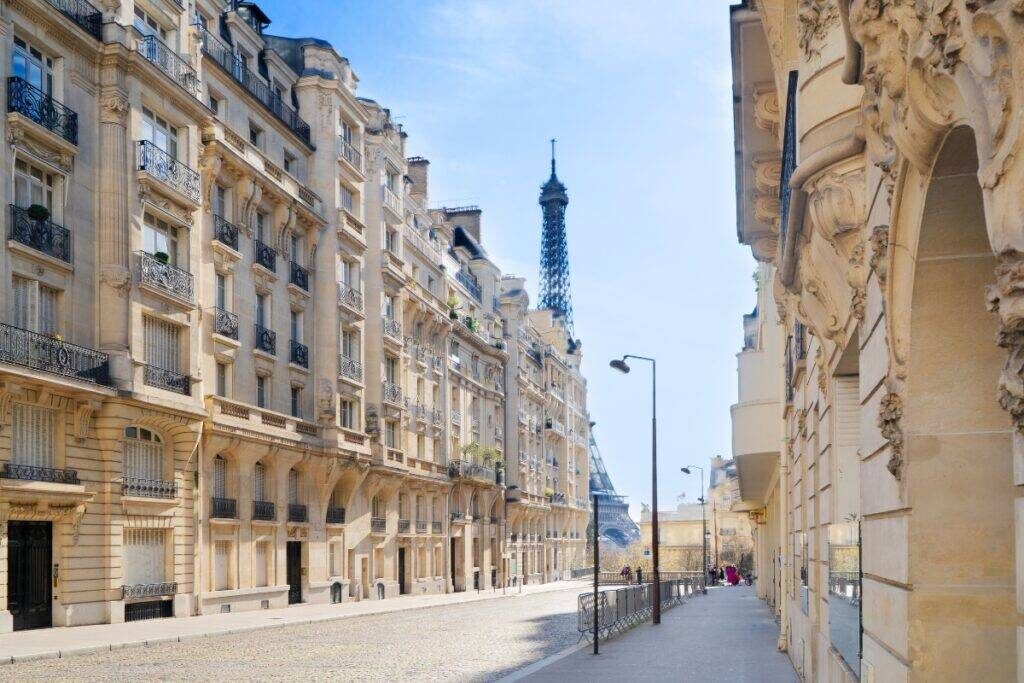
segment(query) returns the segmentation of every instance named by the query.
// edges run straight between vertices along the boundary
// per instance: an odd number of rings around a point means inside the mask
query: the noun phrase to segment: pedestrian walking
[[[636,569],[637,583],[642,585],[643,581],[642,574],[642,569],[639,565]]]
[[[623,580],[626,584],[630,584],[632,581],[632,568],[628,565],[626,565],[621,569],[620,574]]]

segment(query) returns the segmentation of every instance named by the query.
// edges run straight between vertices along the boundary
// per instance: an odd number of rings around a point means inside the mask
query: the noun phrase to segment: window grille
[[[177,325],[151,317],[147,316],[144,319],[144,336],[146,364],[176,373],[179,372],[179,335],[180,329]]]
[[[12,410],[12,431],[11,435],[12,453],[12,461],[16,464],[50,468],[54,467],[55,411],[43,407],[14,402]]]
[[[124,571],[123,584],[128,585],[141,585],[161,583],[165,581],[166,562],[165,553],[165,529],[124,529],[124,547],[123,551]]]

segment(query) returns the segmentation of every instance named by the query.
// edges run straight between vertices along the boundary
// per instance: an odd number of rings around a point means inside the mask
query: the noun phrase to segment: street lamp
[[[702,508],[702,560],[704,577],[702,583],[703,587],[702,592],[706,595],[706,589],[708,569],[707,560],[707,534],[706,507],[706,500],[704,486],[704,470],[701,466],[689,465],[681,468],[681,472],[688,475],[692,473],[691,469],[699,469],[701,473],[701,495],[700,500]]]
[[[652,430],[652,534],[653,560],[653,624],[660,624],[661,620],[660,593],[660,576],[658,524],[657,479],[657,456],[656,397],[656,363],[654,358],[628,354],[621,358],[610,361],[609,366],[623,373],[630,373],[630,368],[625,360],[629,358],[651,362],[652,372],[652,416],[651,420]]]

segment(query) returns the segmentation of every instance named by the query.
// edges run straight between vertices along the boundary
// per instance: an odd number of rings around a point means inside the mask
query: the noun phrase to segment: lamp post
[[[619,359],[615,359],[610,362],[611,367],[623,373],[628,373],[631,369],[625,361],[629,358],[651,362],[652,372],[652,416],[651,420],[652,432],[652,536],[653,558],[653,624],[661,624],[659,547],[658,528],[657,475],[657,449],[656,402],[656,362],[654,358],[628,354]]]
[[[703,568],[702,593],[706,595],[706,588],[708,567],[707,562],[707,533],[706,506],[706,497],[704,487],[704,469],[699,466],[689,465],[681,468],[681,472],[688,475],[692,473],[691,469],[699,469],[701,473],[701,495],[700,500],[702,508],[702,562]]]

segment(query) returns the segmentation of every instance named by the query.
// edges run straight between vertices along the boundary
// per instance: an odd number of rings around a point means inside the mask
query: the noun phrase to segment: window
[[[266,474],[266,469],[262,462],[257,462],[254,467],[253,484],[253,500],[258,501],[267,501]]]
[[[292,386],[290,396],[291,404],[291,415],[294,417],[301,417],[301,388]]]
[[[210,93],[208,99],[208,106],[213,112],[215,116],[219,116],[221,114],[220,107],[220,100],[212,93]]]
[[[254,563],[254,585],[257,587],[264,587],[268,585],[268,560],[269,554],[268,550],[269,544],[267,541],[259,541],[255,543],[253,563]]]
[[[227,468],[225,459],[218,454],[214,459],[213,492],[213,496],[219,498],[227,498],[226,473]]]
[[[55,430],[55,414],[53,410],[39,406],[20,403],[14,403],[12,409],[12,425],[11,438],[12,462],[16,464],[50,468],[54,468]]]
[[[425,460],[425,436],[422,434],[417,434],[416,451],[416,457],[421,460]]]
[[[227,365],[219,362],[216,365],[216,387],[215,391],[218,396],[225,397],[227,396]]]
[[[157,147],[166,152],[174,159],[178,159],[178,136],[177,129],[169,124],[166,120],[155,114],[144,106],[142,110],[141,133],[141,139],[151,142]]]
[[[41,168],[22,159],[17,159],[15,163],[15,205],[24,208],[37,204],[46,207],[52,213],[54,209],[55,175],[46,171]]]
[[[342,140],[351,145],[353,138],[353,128],[347,121],[342,118],[339,118],[339,129],[338,133]]]
[[[356,262],[343,260],[340,262],[341,274],[341,281],[345,284],[358,290],[359,276],[359,264]]]
[[[385,183],[387,188],[394,193],[398,194],[399,188],[399,173],[392,170],[389,167],[386,171]]]
[[[299,490],[299,475],[296,469],[290,469],[288,476],[288,488],[289,504],[296,505],[300,503]]]
[[[398,383],[399,372],[398,358],[391,356],[385,356],[385,378],[388,383]]]
[[[355,429],[355,410],[353,401],[344,399],[340,401],[341,423],[341,427],[348,429]]]
[[[160,253],[167,254],[171,265],[177,265],[177,240],[176,235],[177,231],[164,221],[146,213],[144,217],[143,234],[143,251],[152,255]]]
[[[399,448],[398,423],[393,420],[388,420],[385,424],[385,445],[389,448]]]
[[[134,17],[133,26],[144,36],[158,36],[162,41],[166,41],[167,37],[167,31],[151,16],[137,5],[134,7]]]
[[[389,228],[385,229],[385,250],[386,250],[397,255],[398,251],[398,235],[397,231]]]
[[[386,295],[384,301],[383,313],[385,318],[390,319],[394,319],[396,308],[396,300],[394,296]]]
[[[256,402],[258,407],[265,408],[267,404],[266,377],[258,375],[256,379]]]
[[[386,507],[378,496],[374,496],[371,502],[371,515],[374,517],[384,517],[386,514]]]
[[[264,294],[256,294],[254,317],[256,325],[263,327],[267,327],[267,296]]]
[[[14,41],[14,49],[12,55],[11,76],[20,77],[48,95],[52,95],[53,76],[52,72],[53,60],[34,47],[26,43],[23,39],[16,37]]]
[[[340,201],[342,207],[351,213],[354,213],[354,206],[355,202],[353,193],[346,186],[342,185],[340,187]]]
[[[144,316],[145,364],[173,372],[178,372],[180,359],[179,342],[180,328],[175,324],[149,316]]]
[[[255,238],[259,241],[265,243],[266,215],[261,212],[256,212],[255,217]]]
[[[351,359],[359,359],[358,339],[356,331],[350,330],[343,330],[341,338],[341,352],[344,357]]]
[[[215,541],[214,560],[214,590],[227,590],[229,587],[229,571],[228,567],[229,563],[231,545],[229,541],[223,540]]]
[[[124,530],[124,543],[123,556],[124,572],[123,581],[125,585],[144,585],[164,582],[166,569],[165,542],[166,534],[165,529],[151,529],[129,528]]]
[[[437,284],[436,280],[433,276],[428,274],[426,277],[426,289],[431,293],[437,295]]]
[[[212,210],[214,214],[224,219],[228,219],[228,209],[227,192],[226,188],[216,183],[212,195]]]
[[[301,235],[292,234],[290,244],[290,259],[301,266],[303,262],[302,255],[302,240]]]
[[[263,133],[262,129],[255,125],[254,123],[250,122],[249,125],[249,141],[258,148],[262,148]]]
[[[125,429],[123,469],[125,477],[155,481],[160,481],[164,479],[163,465],[163,446],[161,438],[149,429],[131,426]]]
[[[296,172],[296,157],[290,153],[286,150],[283,155],[283,167],[286,172],[293,174]]]
[[[54,335],[59,332],[58,317],[60,291],[47,286],[35,280],[13,276],[13,289],[11,318],[13,326],[46,335]]]

